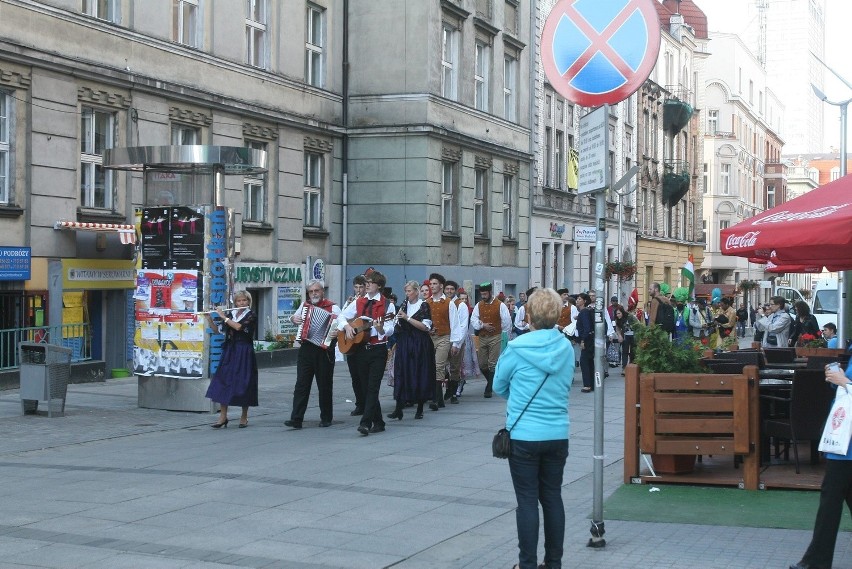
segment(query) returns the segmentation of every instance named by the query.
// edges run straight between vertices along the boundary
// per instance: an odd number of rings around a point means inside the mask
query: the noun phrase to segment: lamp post
[[[852,98],[842,101],[830,101],[825,94],[815,85],[811,84],[814,93],[821,101],[840,108],[840,178],[846,176],[847,172],[847,116],[848,106]],[[845,283],[851,282],[852,276],[849,271],[840,271],[838,281],[838,292],[839,296],[837,318],[838,346],[844,347],[847,338],[848,328],[846,321],[846,310],[844,304],[846,298]],[[846,85],[852,87],[846,81],[841,78]],[[826,65],[832,73],[837,74]]]

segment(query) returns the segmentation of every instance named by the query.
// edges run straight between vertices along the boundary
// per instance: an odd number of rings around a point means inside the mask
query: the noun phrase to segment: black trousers
[[[594,389],[594,370],[595,364],[594,357],[595,351],[594,340],[592,339],[584,343],[585,347],[581,350],[580,361],[580,365],[584,387]]]
[[[368,427],[385,425],[379,400],[379,394],[387,361],[388,350],[386,344],[368,345],[358,349],[359,354],[358,358],[359,374],[366,383],[366,389],[364,403],[364,412],[361,419],[360,424]]]
[[[351,378],[353,392],[355,400],[355,405],[356,409],[363,411],[364,407],[364,402],[366,390],[366,382],[362,380],[359,368],[359,357],[362,355],[363,349],[359,347],[347,354],[346,359]]]
[[[301,346],[298,353],[297,366],[297,377],[294,390],[291,420],[299,423],[303,421],[307,407],[314,378],[316,378],[318,393],[320,413],[320,420],[324,422],[331,422],[333,417],[333,372],[335,363],[334,359],[335,355],[333,349],[326,350],[306,341]]]
[[[841,519],[844,501],[852,512],[852,461],[846,460],[827,460],[825,473],[821,488],[819,508],[816,517],[812,540],[805,554],[801,561],[817,569],[827,569],[832,566],[837,536]]]

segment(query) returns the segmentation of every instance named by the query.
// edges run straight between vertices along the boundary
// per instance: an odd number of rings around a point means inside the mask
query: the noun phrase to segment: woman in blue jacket
[[[790,566],[790,569],[829,569],[832,565],[844,501],[852,512],[852,443],[848,450],[845,455],[826,453],[826,468],[821,488],[819,508],[816,517],[812,540],[800,562]],[[844,372],[839,368],[833,369],[826,368],[826,380],[842,389],[852,390],[852,361]]]
[[[511,341],[499,358],[495,372],[493,390],[507,400],[506,427],[510,432],[512,447],[509,466],[518,505],[516,512],[519,552],[518,569],[536,569],[539,523],[538,502],[542,506],[544,526],[544,568],[561,568],[565,520],[561,490],[564,468],[568,452],[568,401],[574,369],[574,352],[571,343],[555,327],[562,308],[561,298],[554,289],[539,289],[529,297],[525,306],[530,332]]]

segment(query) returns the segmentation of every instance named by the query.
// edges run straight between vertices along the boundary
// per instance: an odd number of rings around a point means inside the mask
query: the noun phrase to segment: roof
[[[695,33],[695,37],[701,39],[708,39],[708,31],[707,18],[703,11],[695,4],[693,0],[662,0],[662,4],[671,14],[678,13],[682,14],[686,23],[692,27]],[[661,13],[661,24],[665,23],[667,28],[669,22],[667,18],[664,23]],[[658,7],[658,14],[661,12]]]

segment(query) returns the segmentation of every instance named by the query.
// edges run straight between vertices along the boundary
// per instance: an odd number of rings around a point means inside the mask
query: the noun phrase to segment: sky
[[[852,0],[825,0],[825,20],[826,24],[825,63],[840,74],[846,81],[852,84],[852,45],[852,35],[849,30],[849,24],[852,20]],[[746,9],[751,0],[693,0],[707,16],[710,34],[715,31],[739,34],[750,22],[745,14],[754,12]],[[825,109],[824,148],[839,147],[840,131],[839,119],[840,111],[838,107],[827,105]],[[826,71],[825,93],[831,101],[843,101],[852,98],[852,90],[834,77],[830,72]],[[847,146],[852,139],[847,132]]]

